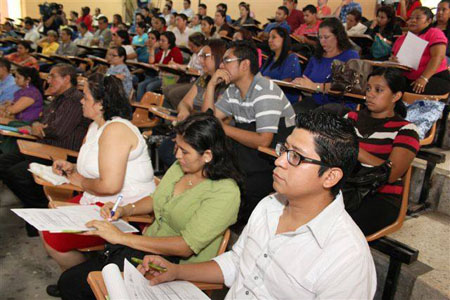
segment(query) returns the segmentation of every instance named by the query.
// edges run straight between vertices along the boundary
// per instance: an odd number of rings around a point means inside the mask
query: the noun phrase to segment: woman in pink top
[[[302,9],[304,17],[305,23],[301,25],[294,31],[293,35],[297,37],[300,42],[309,44],[314,46],[317,42],[317,39],[308,39],[308,36],[312,36],[316,37],[318,36],[319,28],[321,21],[317,16],[317,8],[312,5],[307,5]]]
[[[414,10],[409,20],[408,25],[409,32],[413,33],[422,39],[428,42],[420,61],[418,69],[404,73],[410,83],[409,87],[409,91],[416,93],[421,93],[435,95],[439,95],[446,94],[450,89],[450,74],[447,68],[447,63],[445,54],[447,43],[447,38],[441,30],[431,26],[433,18],[433,14],[429,8],[425,7],[419,7]],[[393,54],[392,60],[397,60],[396,56],[400,49],[405,39],[406,35],[402,35],[395,43],[392,50]]]

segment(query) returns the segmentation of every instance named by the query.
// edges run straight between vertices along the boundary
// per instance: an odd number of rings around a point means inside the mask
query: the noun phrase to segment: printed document
[[[418,69],[420,60],[426,47],[429,42],[420,38],[416,35],[410,32],[408,32],[406,37],[400,49],[397,54],[397,57],[400,64],[408,66],[416,70]]]

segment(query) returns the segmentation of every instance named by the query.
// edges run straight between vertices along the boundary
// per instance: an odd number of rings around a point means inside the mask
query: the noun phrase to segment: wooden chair
[[[107,296],[107,292],[105,284],[102,275],[101,271],[93,271],[88,274],[87,280],[97,300],[104,300],[108,299]],[[223,284],[216,284],[200,282],[191,282],[207,294],[211,298],[213,290],[219,290],[223,288]],[[227,247],[231,233],[230,229],[227,229],[224,234],[223,239],[219,248],[217,256],[224,253]]]
[[[156,116],[149,117],[149,110],[145,108],[141,107],[137,107],[133,114],[132,123],[139,128],[150,128],[155,126],[159,123],[159,118],[155,117]],[[158,94],[151,92],[146,92],[142,98],[141,101],[135,104],[134,102],[130,103],[134,106],[152,106],[150,105],[162,106],[164,99],[164,95]]]
[[[449,95],[449,93],[448,93],[444,95],[428,95],[416,94],[405,92],[402,98],[403,101],[409,104],[411,104],[418,100],[427,100],[442,101],[448,99]],[[420,141],[420,145],[423,146],[432,144],[435,138],[436,133],[437,123],[434,123],[432,127],[425,138]]]
[[[368,236],[366,236],[366,240],[369,242],[376,240],[389,234],[398,231],[402,227],[408,208],[408,204],[410,185],[412,169],[411,165],[406,173],[403,177],[403,189],[401,205],[399,214],[395,222],[380,230]]]

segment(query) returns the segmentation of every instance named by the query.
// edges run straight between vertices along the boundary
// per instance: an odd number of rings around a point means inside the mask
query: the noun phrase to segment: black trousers
[[[115,264],[119,267],[120,271],[123,271],[125,258],[131,262],[131,258],[134,257],[142,259],[147,253],[121,245],[113,245],[107,244],[104,252],[86,261],[63,272],[58,281],[58,287],[61,293],[61,298],[65,300],[81,300],[96,299],[87,281],[88,274],[92,271],[101,271],[103,267],[111,263]],[[180,258],[173,257],[164,257],[173,263],[178,263]]]
[[[31,173],[28,171],[28,167],[31,162],[35,162],[47,165],[51,165],[51,161],[34,157],[26,156],[20,153],[14,153],[10,154],[6,154],[0,155],[0,179],[20,200],[23,204],[25,208],[47,208],[48,202],[41,186],[35,183]]]
[[[443,95],[449,92],[450,92],[450,72],[447,70],[445,70],[435,74],[431,77],[430,76],[428,84],[426,84],[425,89],[423,93],[425,95]],[[408,80],[407,81],[407,92],[415,93],[413,92],[411,84],[414,81]]]
[[[378,193],[371,197],[366,197],[360,207],[355,211],[349,213],[355,222],[366,236],[372,234],[389,225],[393,223],[397,219],[400,209],[387,199],[385,198],[387,197]]]

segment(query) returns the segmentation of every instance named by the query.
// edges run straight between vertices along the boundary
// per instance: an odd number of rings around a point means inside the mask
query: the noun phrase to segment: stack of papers
[[[37,163],[30,163],[28,171],[29,171],[34,174],[51,183],[54,185],[60,185],[70,183],[70,182],[66,177],[55,174],[52,170],[52,167]]]
[[[56,233],[66,232],[67,233],[73,233],[96,230],[94,228],[89,228],[84,225],[91,220],[104,220],[100,215],[100,207],[93,205],[75,205],[73,206],[64,206],[53,209],[11,209],[13,212],[40,231],[48,231]],[[138,230],[121,219],[120,219],[111,223],[123,232],[127,233],[138,232]]]

